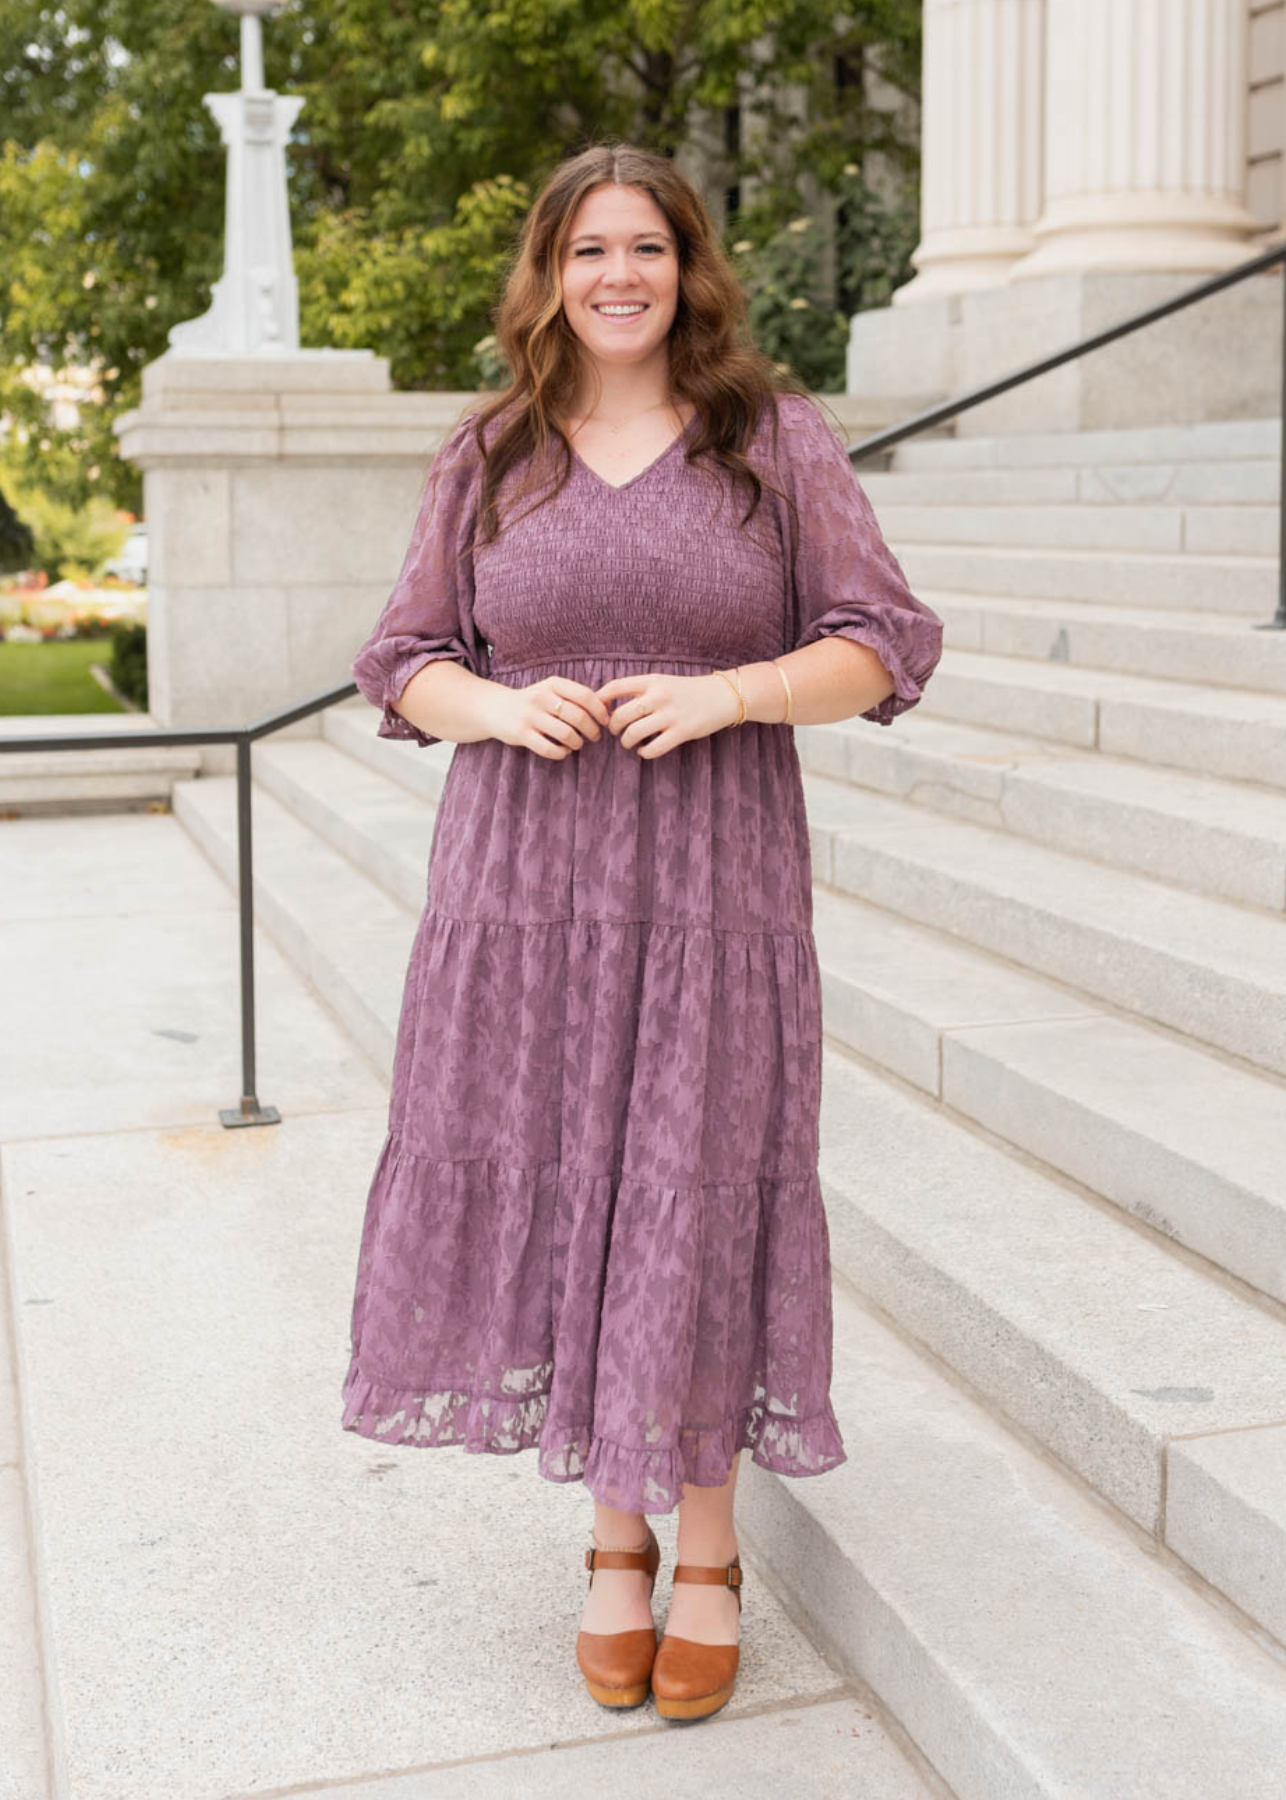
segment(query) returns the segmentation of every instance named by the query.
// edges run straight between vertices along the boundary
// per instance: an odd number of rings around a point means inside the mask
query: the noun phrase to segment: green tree
[[[764,347],[820,386],[841,386],[846,315],[857,298],[906,278],[913,223],[921,0],[855,0],[844,13],[814,0],[411,0],[294,0],[264,28],[266,82],[306,100],[287,155],[304,344],[371,347],[389,357],[397,386],[471,387],[494,375],[485,350],[490,314],[519,223],[535,189],[563,154],[614,133],[671,154],[685,144],[700,108],[730,108],[740,93],[747,127],[728,153],[725,186],[754,182],[754,201],[730,219]],[[118,456],[111,420],[139,401],[141,368],[165,350],[169,326],[205,311],[222,259],[224,150],[202,94],[238,85],[236,20],[202,0],[7,0],[0,24],[0,262],[11,278],[0,318],[0,406],[22,426],[0,454],[0,466],[76,502],[98,489],[139,511],[139,475]],[[77,434],[51,429],[26,378],[39,360],[98,365],[103,399]],[[912,125],[866,103],[862,77],[870,62],[911,105]],[[875,154],[905,181],[891,202],[845,173]],[[820,276],[819,245],[833,222],[844,247],[831,278]],[[799,216],[811,217],[814,234],[782,237]]]
[[[95,578],[101,573],[104,564],[123,550],[130,526],[117,517],[116,509],[106,495],[91,496],[85,503],[74,504],[44,489],[17,487],[14,491],[15,502],[31,527],[33,565],[45,570],[51,582],[66,576]]]

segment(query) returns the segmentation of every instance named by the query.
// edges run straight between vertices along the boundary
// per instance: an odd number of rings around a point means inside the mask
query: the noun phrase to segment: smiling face
[[[666,355],[666,342],[676,311],[679,288],[678,248],[666,216],[649,194],[632,186],[601,184],[583,196],[572,219],[561,268],[564,311],[570,326],[592,358],[609,365],[641,364]]]

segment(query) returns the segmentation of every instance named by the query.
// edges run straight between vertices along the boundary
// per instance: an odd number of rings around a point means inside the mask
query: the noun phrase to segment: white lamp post
[[[297,284],[293,272],[284,146],[304,100],[264,89],[261,18],[279,12],[285,0],[213,0],[217,6],[240,17],[242,86],[239,91],[205,94],[204,102],[216,119],[227,151],[224,270],[212,289],[212,304],[205,314],[174,326],[167,335],[171,353],[178,356],[288,356],[299,349]]]

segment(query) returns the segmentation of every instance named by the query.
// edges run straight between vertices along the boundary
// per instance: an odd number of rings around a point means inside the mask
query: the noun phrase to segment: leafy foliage
[[[328,0],[291,0],[264,28],[266,83],[306,99],[287,154],[303,344],[371,347],[389,358],[397,386],[471,388],[502,380],[487,344],[490,317],[523,216],[538,185],[562,156],[610,133],[674,155],[740,98],[742,131],[719,179],[754,198],[730,218],[762,347],[819,387],[842,387],[847,314],[907,278],[914,225],[921,0],[855,0],[840,14],[821,0]],[[165,350],[170,326],[205,311],[222,259],[224,150],[202,94],[239,85],[237,20],[202,0],[8,0],[0,15],[0,252],[10,291],[0,317],[0,405],[17,423],[0,463],[77,504],[99,490],[140,511],[140,475],[120,458],[111,422],[140,398],[141,369]],[[51,427],[25,373],[38,359],[97,366],[101,399],[74,434]],[[844,173],[873,153],[892,177],[887,200]],[[892,93],[908,103],[901,114],[868,104],[863,76],[873,61]],[[828,215],[841,243],[833,268],[823,248]],[[810,234],[790,229],[802,215],[815,220]]]
[[[45,570],[51,583],[66,577],[97,577],[105,562],[122,551],[129,532],[129,525],[117,517],[117,509],[106,495],[93,495],[80,504],[44,487],[27,486],[25,482],[13,486],[14,500],[30,529],[33,542],[29,565]]]

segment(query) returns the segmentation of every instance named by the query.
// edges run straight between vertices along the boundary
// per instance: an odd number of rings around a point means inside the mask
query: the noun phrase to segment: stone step
[[[201,752],[199,746],[134,747],[54,751],[11,751],[0,752],[0,811],[16,816],[127,809],[151,802],[168,802],[176,782],[190,779],[201,767]],[[150,730],[158,726],[146,713],[0,715],[0,743],[27,736]]]
[[[738,1522],[796,1613],[837,1662],[876,1692],[959,1800],[1253,1800],[1278,1800],[1286,1714],[1286,1669],[1162,1560],[1145,1553],[1119,1524],[837,1289],[832,1390],[849,1460],[817,1480],[778,1478],[743,1456],[738,1489]]]
[[[255,747],[255,781],[314,832],[404,906],[421,911],[427,898],[427,872],[436,817],[433,805],[411,794],[406,788],[350,756],[327,740],[265,743]],[[423,746],[409,746],[439,766],[449,765],[452,745]],[[374,732],[375,715],[369,709],[368,731]]]
[[[976,505],[1080,503],[1108,506],[1152,503],[1170,506],[1191,505],[1209,507],[1250,505],[1276,507],[1280,496],[1279,460],[1262,457],[1222,461],[1171,461],[976,468],[904,469],[899,462],[890,470],[858,468],[862,485],[881,517],[887,505]]]
[[[850,721],[796,729],[796,742],[803,767],[813,772],[907,800],[924,808],[1003,829],[1059,849],[1178,883],[1193,890],[1274,909],[1286,908],[1286,792],[1257,784],[1235,783],[945,720],[917,708],[893,730],[872,732],[864,723]]]
[[[921,590],[921,597],[944,618],[946,642],[953,648],[1198,684],[1232,687],[1286,695],[1286,631],[1261,631],[1253,621],[1220,615],[1094,605],[1089,603]]]
[[[822,1162],[828,1185],[837,1166],[858,1167],[842,1119],[865,1121],[861,1214],[831,1199],[836,1265],[855,1279],[857,1262],[888,1312],[907,1302],[889,1271],[919,1263],[909,1288],[934,1297],[927,1317],[908,1318],[905,1325],[944,1356],[957,1331],[971,1344],[979,1317],[989,1319],[987,1341],[1021,1363],[1018,1386],[1039,1395],[1052,1385],[1062,1398],[1041,1439],[1146,1528],[1157,1530],[1163,1422],[1193,1433],[1268,1422],[1278,1371],[1265,1334],[1286,1328],[1144,1237],[926,1105],[915,1124],[918,1193],[926,1190],[944,1225],[945,1264],[930,1281],[926,1249],[910,1219],[892,1256],[874,1254],[890,1207],[883,1178],[866,1185],[876,1150],[894,1135],[881,1124],[891,1103],[911,1103],[871,1075],[858,1106],[848,1085],[822,1127],[839,1163]],[[344,839],[341,853],[257,784],[255,796],[256,915],[380,1065],[389,1070],[414,916],[363,870],[389,854],[390,822],[407,803],[398,793],[373,794],[369,773],[326,745],[295,742],[262,763],[292,774],[291,801],[314,806],[317,783],[329,788],[332,804],[318,822]],[[1127,1360],[1136,1336],[1094,1320],[1090,1343],[1075,1341],[1084,1305],[1067,1291],[1051,1314],[1035,1281],[1054,1254],[1077,1258],[1091,1286],[1096,1271],[1124,1269],[1130,1294],[1177,1312],[1174,1331],[1155,1326],[1135,1365]],[[208,778],[181,786],[175,812],[231,883],[235,878],[235,783]],[[1008,1243],[996,1238],[990,1274],[957,1250],[988,1191],[1007,1196],[1016,1219]],[[1188,1340],[1226,1346],[1228,1363],[1216,1404],[1160,1381],[1165,1371],[1185,1373]],[[986,1347],[970,1364],[966,1376],[1002,1410],[1015,1406],[1004,1358]],[[1051,1223],[1037,1268],[1023,1273],[1022,1258],[1037,1235],[1021,1222],[1036,1206]],[[949,1207],[936,1171],[943,1160],[958,1171]],[[365,841],[354,836],[359,797],[369,819]],[[1030,1404],[1018,1422],[1039,1437],[1042,1427]],[[1118,1392],[1127,1373],[1134,1388],[1150,1383],[1140,1398]],[[840,1058],[842,1083],[855,1079],[855,1066]],[[835,1088],[836,1057],[827,1056],[829,1089]],[[990,1157],[991,1189],[976,1159]],[[1009,1285],[1003,1318],[999,1288]]]
[[[377,735],[378,714],[364,698],[360,697],[327,709],[322,716],[322,738],[362,764],[398,783],[401,787],[434,805],[439,800],[455,747],[450,742],[421,746],[413,740],[383,738]]]
[[[977,436],[945,436],[931,440],[910,439],[894,447],[896,470],[919,470],[1056,467],[1170,463],[1234,463],[1245,458],[1281,462],[1282,426],[1280,417],[1257,420],[1205,421],[1188,424],[1156,424],[1077,431],[1027,432]]]
[[[926,814],[923,808],[811,774],[805,777],[815,880],[993,952],[1034,973],[1042,974],[1278,1074],[1286,1074],[1286,918],[1178,888],[1152,877],[1092,862],[982,825]]]
[[[348,1029],[386,1079],[391,1079],[399,1007],[417,921],[416,915],[256,783],[252,799],[254,881],[255,918]],[[234,777],[210,777],[175,785],[174,813],[220,873],[234,886],[237,879],[236,787]]]
[[[1173,1518],[1171,1537],[1176,1553],[1278,1640],[1286,1641],[1286,1424],[1174,1443],[1169,1456],[1169,1508]]]
[[[1226,555],[1115,549],[1010,547],[1000,544],[908,542],[890,532],[890,542],[910,584],[917,593],[935,589],[1008,596],[1221,614],[1255,620],[1271,618],[1277,602],[1278,568],[1276,555]]]
[[[1090,503],[1040,504],[1011,497],[995,502],[932,500],[920,503],[897,494],[877,507],[881,527],[891,542],[901,546],[937,544],[1059,551],[1071,549],[1113,552],[1273,557],[1279,540],[1277,505],[1233,504]]]
[[[1106,1008],[1076,990],[1027,974],[997,956],[821,886],[815,890],[813,926],[821,971],[824,1018],[829,1037],[1009,1143],[1271,1298],[1286,1304],[1286,1195],[1279,1173],[1286,1164],[1286,1090],[1277,1078],[1252,1072],[1190,1041]]]
[[[1165,1485],[1168,1443],[1286,1422],[1286,1318],[1228,1284],[1006,1147],[987,1140],[925,1099],[832,1049],[826,1050],[819,1168],[826,1197],[832,1263],[838,1275],[1147,1533],[1167,1543],[1181,1515]]]
[[[1210,776],[1286,787],[1286,696],[1243,689],[1211,687],[1052,662],[946,648],[917,710],[924,717],[943,718]]]

